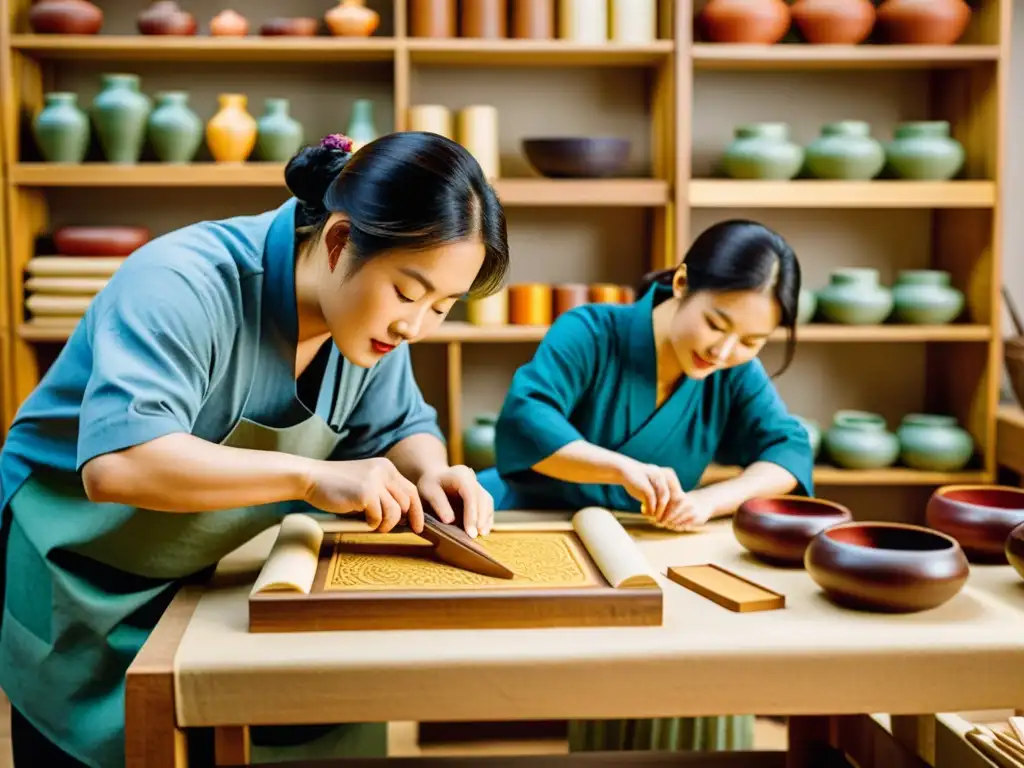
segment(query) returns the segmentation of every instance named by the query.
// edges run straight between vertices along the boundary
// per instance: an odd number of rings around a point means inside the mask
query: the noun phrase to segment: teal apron
[[[754,746],[754,715],[718,716],[691,718],[666,718],[631,720],[598,720],[570,721],[569,726],[569,747],[571,752],[588,751],[650,750],[661,751],[719,751],[752,750]]]
[[[220,559],[281,519],[295,504],[277,504],[189,514],[156,512],[115,504],[97,504],[87,501],[78,475],[38,471],[12,497],[6,514],[9,533],[7,540],[5,602],[0,639],[0,684],[11,701],[41,733],[72,756],[94,768],[119,768],[124,765],[124,685],[126,671],[182,583],[209,577]],[[318,415],[295,426],[279,430],[242,419],[221,443],[229,446],[279,451],[316,459],[327,459],[342,438]],[[338,726],[310,745],[313,755],[301,745],[295,750],[254,746],[253,761],[267,762],[296,756],[328,756],[341,748],[347,755],[378,756],[386,755],[386,724]],[[253,741],[287,742],[273,735],[286,729],[254,730]]]

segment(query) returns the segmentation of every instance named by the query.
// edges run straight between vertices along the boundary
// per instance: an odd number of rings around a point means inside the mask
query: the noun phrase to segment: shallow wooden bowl
[[[1008,536],[1004,546],[1004,552],[1007,559],[1016,571],[1024,578],[1024,523],[1014,528]]]
[[[955,596],[967,581],[969,570],[967,558],[956,539],[943,533],[915,525],[879,522],[847,522],[824,530],[813,539],[805,552],[805,566],[810,576],[835,603],[849,608],[889,613],[908,613],[935,608]]]
[[[57,229],[53,234],[54,245],[60,255],[73,256],[99,256],[122,257],[127,256],[150,240],[151,234],[147,228],[131,226],[68,226]]]
[[[806,548],[814,536],[830,526],[852,520],[853,516],[849,509],[837,503],[825,500],[799,496],[784,495],[780,496],[750,499],[739,507],[733,518],[733,532],[739,543],[757,557],[773,564],[797,566],[802,565]]]
[[[614,176],[622,172],[629,159],[631,143],[628,139],[609,137],[576,137],[570,138],[527,138],[522,141],[523,152],[530,164],[540,175],[551,178],[597,178]]]
[[[985,563],[1007,563],[1004,547],[1011,530],[1024,522],[1024,490],[1008,486],[988,485],[950,485],[938,488],[929,499],[926,511],[927,524],[934,529],[950,535],[958,541],[971,562]]]

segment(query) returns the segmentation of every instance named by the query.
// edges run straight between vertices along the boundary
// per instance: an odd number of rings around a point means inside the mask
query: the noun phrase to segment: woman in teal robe
[[[117,768],[124,765],[124,673],[182,583],[207,575],[222,557],[295,509],[361,515],[383,532],[403,518],[418,531],[426,505],[449,523],[455,516],[450,501],[460,496],[469,535],[489,531],[494,506],[470,469],[449,464],[434,410],[425,403],[412,373],[408,345],[433,332],[461,296],[490,294],[501,285],[509,264],[503,209],[475,159],[457,143],[433,134],[396,132],[352,152],[351,140],[336,135],[303,150],[289,163],[284,176],[294,196],[274,211],[188,226],[152,240],[128,258],[91,305],[53,365],[19,410],[0,456],[3,520],[3,607],[0,634],[0,685],[12,704],[12,744],[16,768]],[[368,746],[364,729],[339,727],[334,743],[365,753],[384,753],[383,727],[377,726]],[[279,745],[296,739],[295,731],[262,731],[253,741]],[[317,731],[320,755],[330,733]]]
[[[813,495],[813,455],[806,430],[786,409],[757,355],[780,325],[790,331],[786,365],[792,359],[800,281],[799,264],[792,250],[779,235],[752,221],[726,221],[699,235],[679,268],[657,274],[634,305],[593,304],[560,315],[540,344],[534,358],[515,373],[496,426],[496,468],[481,473],[481,482],[494,495],[496,509],[576,509],[590,505],[647,514],[659,526],[684,532],[732,511],[751,497],[790,493]],[[572,723],[571,742],[574,749],[715,749],[747,747],[752,741],[753,717],[739,717]],[[744,468],[737,478],[698,488],[701,476],[712,462]]]

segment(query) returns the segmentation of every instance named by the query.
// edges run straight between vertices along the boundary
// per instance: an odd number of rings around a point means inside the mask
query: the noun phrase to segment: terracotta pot
[[[93,35],[99,32],[103,23],[104,15],[101,9],[87,0],[40,0],[32,6],[28,16],[29,26],[36,34],[56,34]]]
[[[265,36],[313,36],[317,35],[320,23],[318,19],[307,17],[276,17],[267,20],[260,26],[260,35]]]
[[[967,29],[972,14],[970,6],[963,0],[886,0],[877,10],[877,23],[884,36],[890,43],[948,45],[957,42]]]
[[[380,17],[377,12],[365,6],[365,0],[340,0],[339,4],[325,13],[325,20],[333,36],[359,36],[364,37],[372,35],[379,25]]]
[[[983,563],[1006,563],[1004,546],[1009,533],[1024,522],[1024,489],[994,485],[950,485],[938,488],[932,495],[926,507],[926,521],[929,526],[956,539],[972,562]]]
[[[247,160],[255,147],[258,133],[257,121],[247,112],[247,97],[242,94],[221,94],[218,98],[220,109],[209,121],[206,128],[206,141],[214,160],[218,162],[243,162]]]
[[[969,575],[968,562],[959,544],[950,536],[918,526],[896,523],[872,522],[847,522],[825,529],[812,540],[805,553],[804,564],[809,575],[835,603],[849,608],[889,613],[906,613],[936,608],[952,598],[964,587]]]
[[[553,316],[557,317],[567,311],[586,304],[590,302],[588,285],[582,284],[561,284],[555,286],[553,290]]]
[[[509,287],[509,319],[512,324],[523,325],[549,325],[552,320],[552,296],[551,287],[546,284],[518,284]]]
[[[813,44],[857,44],[862,42],[870,35],[876,20],[875,7],[870,0],[798,0],[791,7],[792,20],[805,40]]]
[[[212,19],[210,23],[210,32],[212,36],[231,37],[242,37],[247,35],[249,31],[249,22],[244,16],[232,10],[224,10]]]
[[[699,24],[705,38],[710,42],[723,43],[746,43],[773,44],[779,42],[788,32],[791,21],[790,7],[782,0],[710,0],[699,16]]]
[[[141,34],[148,35],[163,35],[188,36],[196,34],[197,28],[197,22],[192,14],[181,9],[175,0],[157,0],[137,16],[137,26]]]
[[[1013,529],[1007,538],[1004,549],[1006,557],[1014,569],[1024,578],[1024,523]]]
[[[68,226],[57,229],[52,236],[58,255],[69,256],[96,256],[119,257],[127,256],[147,242],[151,236],[150,231],[145,227],[91,226]]]
[[[780,496],[749,499],[739,507],[733,517],[733,532],[738,542],[757,557],[772,564],[798,566],[803,564],[805,550],[814,536],[827,528],[840,523],[851,521],[853,517],[849,509],[834,502],[807,497],[784,495]]]

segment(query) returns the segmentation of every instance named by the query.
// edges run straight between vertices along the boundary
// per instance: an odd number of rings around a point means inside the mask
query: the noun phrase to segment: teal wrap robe
[[[669,398],[656,409],[657,383],[652,308],[671,295],[669,288],[656,286],[632,305],[593,304],[560,315],[541,343],[533,359],[515,373],[496,426],[496,467],[480,474],[481,483],[495,496],[495,509],[576,509],[590,505],[640,513],[640,504],[618,485],[568,483],[536,473],[531,467],[573,441],[584,440],[643,462],[674,469],[684,490],[694,489],[710,463],[745,466],[761,461],[780,465],[797,479],[793,494],[813,495],[813,456],[807,433],[781,399],[758,358],[701,380],[683,379]],[[746,748],[752,739],[752,717],[572,724],[574,749],[673,748],[709,749]]]

